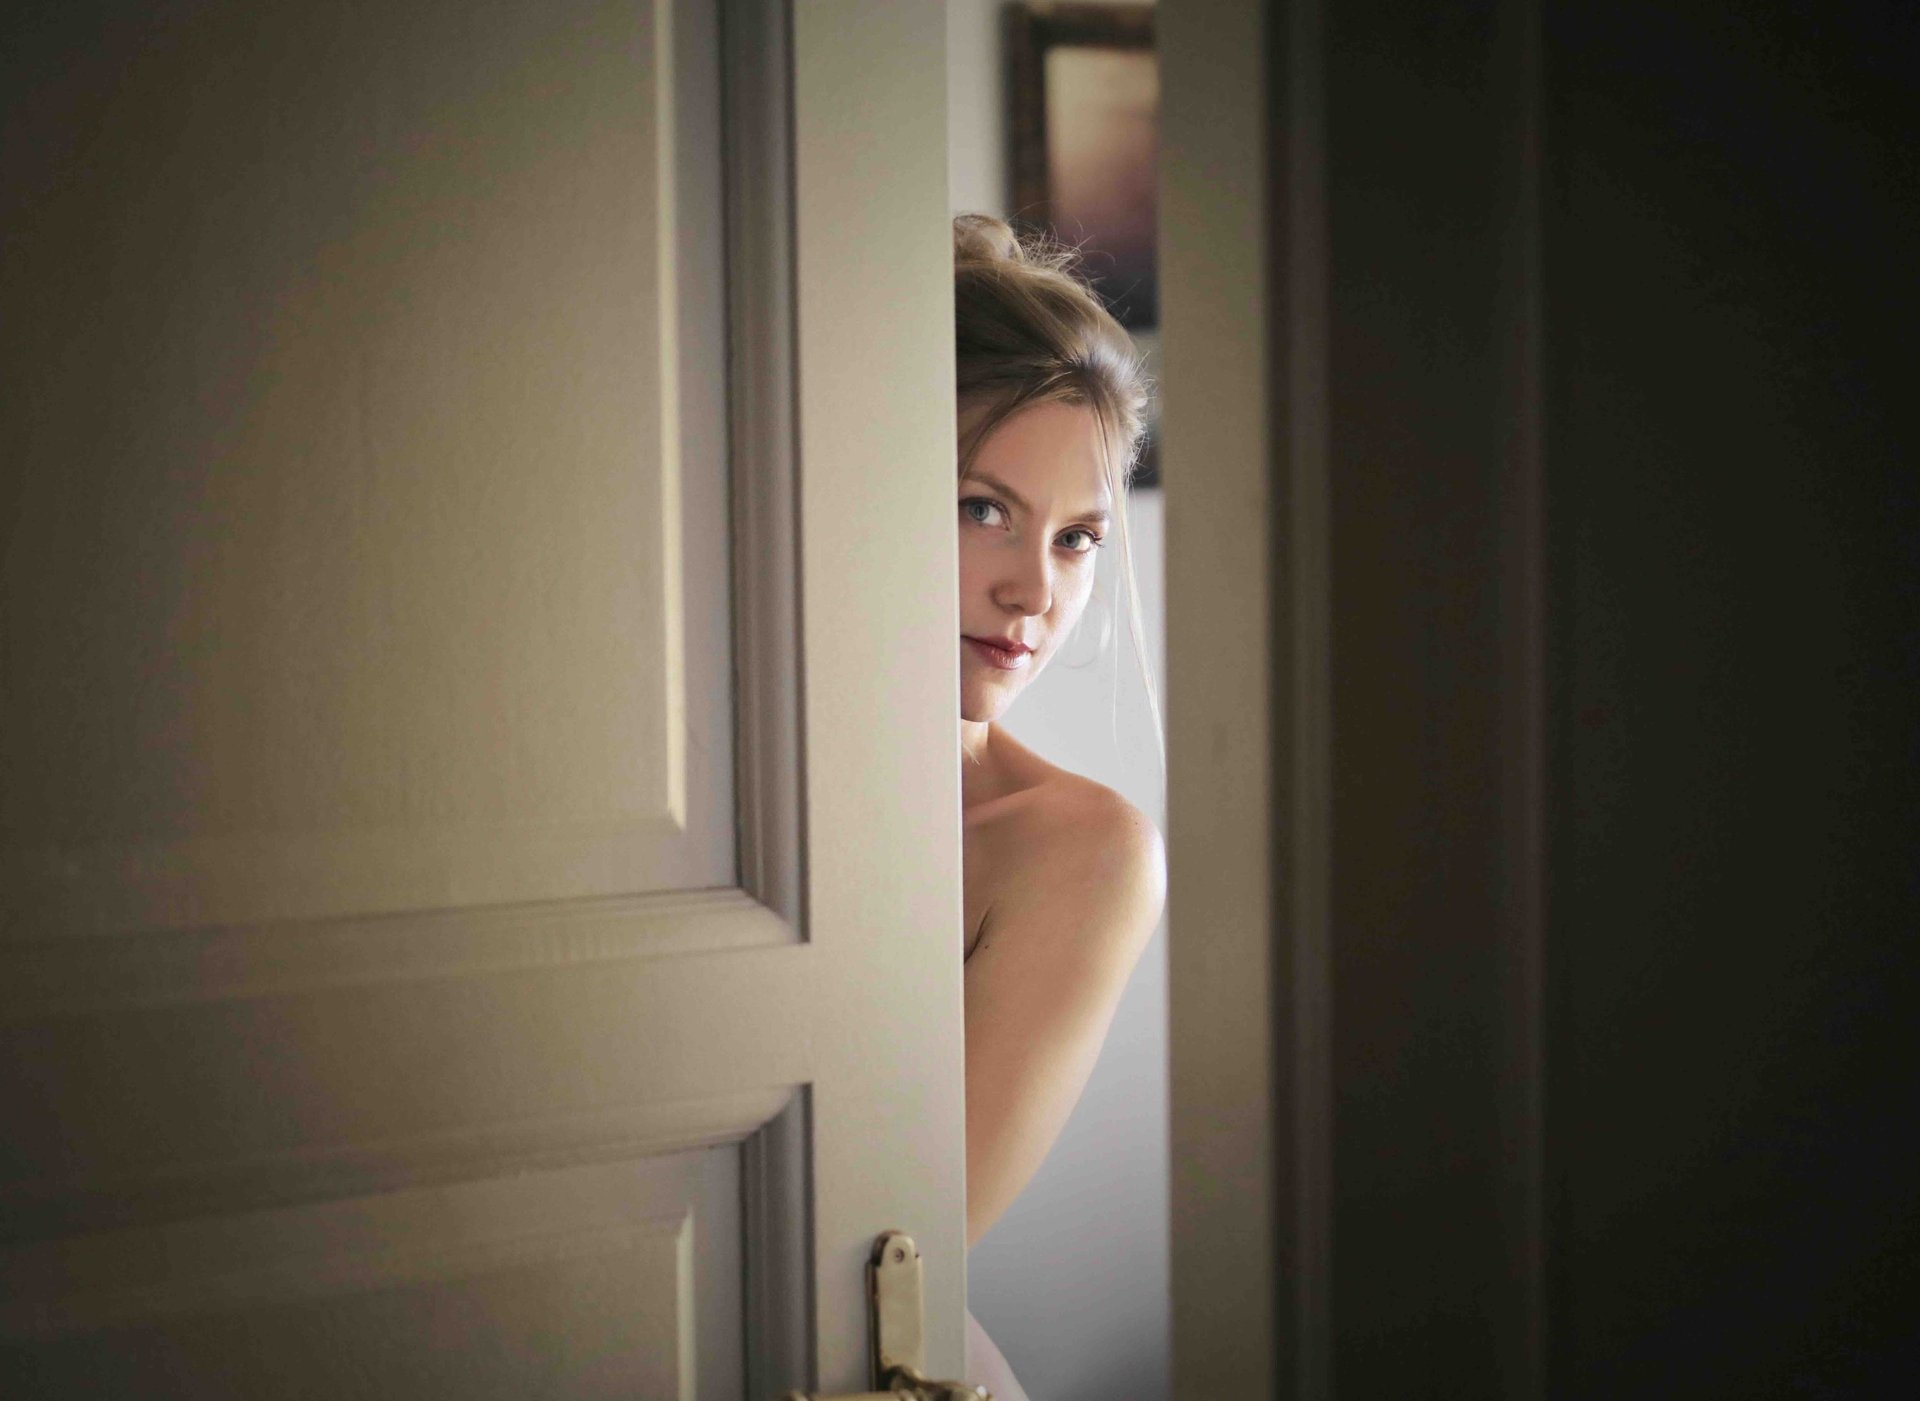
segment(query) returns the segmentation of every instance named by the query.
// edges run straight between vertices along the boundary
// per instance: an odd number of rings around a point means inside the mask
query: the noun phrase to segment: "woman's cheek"
[[[1058,631],[1063,634],[1071,632],[1078,624],[1085,612],[1091,597],[1094,571],[1089,562],[1077,570],[1073,581],[1070,596],[1070,611],[1063,620]]]
[[[970,596],[974,588],[979,572],[979,541],[974,534],[963,527],[960,532],[958,547],[958,575],[960,590],[963,597]]]

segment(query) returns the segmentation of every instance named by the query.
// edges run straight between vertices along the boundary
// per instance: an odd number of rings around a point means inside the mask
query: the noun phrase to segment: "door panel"
[[[639,894],[733,885],[722,297],[717,259],[680,269],[678,236],[704,247],[720,229],[714,16],[694,5],[676,30],[667,5],[582,3],[473,18],[465,6],[320,15],[301,7],[199,7],[137,36],[74,25],[64,82],[48,52],[15,89],[55,138],[7,183],[38,198],[7,287],[11,353],[24,471],[7,555],[4,821],[9,1051],[41,1072],[6,1084],[8,1205],[35,1208],[83,1191],[139,1216],[137,1176],[170,1197],[191,1177],[248,1162],[264,1196],[291,1195],[296,1162],[417,1158],[409,1144],[578,1110],[623,1065],[649,1079],[603,965],[681,949],[775,942],[791,935],[745,896]]]
[[[534,1393],[589,1397],[680,1396],[695,1373],[700,1329],[708,1335],[699,1362],[731,1370],[701,1377],[702,1395],[738,1394],[738,1311],[696,1305],[738,1297],[726,1281],[740,1269],[738,1150],[717,1149],[638,1162],[595,1166],[68,1240],[13,1252],[5,1266],[5,1332],[15,1341],[8,1382],[32,1394],[195,1397],[221,1395],[333,1398],[369,1394],[523,1397]]]
[[[913,1230],[928,1251],[935,1370],[958,1372],[963,1284],[958,784],[953,719],[951,528],[952,380],[940,16],[932,6],[731,4],[699,0],[574,0],[529,8],[204,6],[67,17],[9,54],[8,216],[21,233],[0,273],[9,449],[26,468],[6,489],[0,1025],[0,1367],[38,1393],[730,1396],[865,1385],[864,1249],[885,1228]]]
[[[679,267],[675,227],[718,232],[711,73],[690,78],[679,123],[665,7],[582,2],[473,14],[466,5],[329,12],[225,6],[183,11],[139,44],[109,36],[65,88],[44,80],[27,105],[58,137],[8,175],[30,208],[9,291],[10,323],[48,331],[10,337],[6,380],[34,410],[20,437],[21,487],[7,573],[9,671],[42,680],[9,703],[0,821],[16,931],[42,938],[722,885],[732,873],[726,662],[719,269]],[[73,89],[87,95],[93,140],[82,150]],[[679,181],[674,143],[709,147]]]

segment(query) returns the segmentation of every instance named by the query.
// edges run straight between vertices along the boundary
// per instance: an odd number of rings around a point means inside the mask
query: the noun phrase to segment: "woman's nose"
[[[995,601],[1000,607],[1029,616],[1043,615],[1051,609],[1052,571],[1050,562],[1044,553],[1035,554],[1022,551],[999,581],[995,591]]]

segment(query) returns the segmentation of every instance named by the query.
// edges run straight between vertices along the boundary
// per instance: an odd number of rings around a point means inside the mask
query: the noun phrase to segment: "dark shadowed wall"
[[[1920,921],[1920,461],[1914,429],[1920,181],[1909,108],[1918,47],[1911,5],[1687,5],[1547,5],[1547,449],[1553,618],[1550,997],[1546,1095],[1552,1262],[1551,1379],[1556,1395],[1883,1395],[1920,1360],[1917,1277],[1916,950]]]
[[[1164,241],[1173,907],[1207,907],[1234,960],[1173,947],[1175,1394],[1198,1397],[1271,1378],[1277,1396],[1738,1397],[1904,1395],[1920,1365],[1920,1073],[1920,437],[1915,428],[1920,172],[1910,108],[1920,40],[1912,5],[1520,0],[1419,7],[1379,0],[1265,5],[1259,25],[1201,1],[1161,9],[1168,151]],[[1264,679],[1223,662],[1212,542],[1252,518],[1274,543],[1265,566],[1242,563]],[[1251,215],[1204,174],[1248,165],[1209,143],[1209,120],[1245,117],[1247,101],[1264,101],[1264,200]],[[1208,825],[1227,797],[1268,783],[1265,871],[1218,856],[1233,834]],[[1255,412],[1214,392],[1233,366],[1216,336],[1239,335],[1269,394]],[[1274,1326],[1214,1327],[1204,1290],[1225,1269]],[[1209,273],[1251,229],[1270,243],[1265,273],[1225,287]],[[1258,1131],[1223,1131],[1216,1083],[1257,1061],[1241,1106]],[[1266,46],[1258,69],[1207,34],[1231,22]],[[1186,678],[1205,666],[1244,703],[1226,710]],[[1257,1161],[1273,1194],[1248,1193],[1229,1169]],[[1251,302],[1265,329],[1248,336],[1229,313]]]
[[[1489,1385],[1566,1397],[1880,1394],[1916,1360],[1916,938],[1920,864],[1920,471],[1913,432],[1917,162],[1904,108],[1916,51],[1911,7],[1549,3],[1538,6],[1330,6],[1327,33],[1334,705],[1333,1382],[1341,1395],[1459,1394]],[[1537,924],[1514,934],[1525,819],[1513,775],[1528,723],[1543,723]],[[1532,470],[1544,647],[1515,652],[1528,600],[1511,530]],[[1519,172],[1529,138],[1541,157],[1530,191]],[[1528,414],[1533,464],[1515,466]]]

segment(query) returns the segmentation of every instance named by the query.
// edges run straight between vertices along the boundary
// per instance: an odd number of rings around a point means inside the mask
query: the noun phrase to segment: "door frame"
[[[1499,1386],[1506,1396],[1544,1393],[1543,932],[1545,909],[1545,521],[1542,472],[1540,19],[1534,0],[1505,0],[1440,40],[1409,23],[1355,43],[1325,0],[1263,6],[1196,0],[1162,6],[1161,254],[1167,531],[1173,1333],[1176,1395],[1330,1396],[1337,1384],[1371,1393],[1365,1356],[1428,1354],[1393,1328],[1443,1327],[1469,1299],[1479,1328],[1459,1358],[1426,1356],[1436,1385]],[[1416,112],[1448,152],[1446,168],[1408,182],[1367,141]],[[1425,359],[1383,336],[1412,324],[1448,328],[1458,343]],[[1476,84],[1471,101],[1419,102],[1444,65],[1450,82]],[[1455,230],[1444,275],[1421,233]],[[1392,186],[1396,227],[1381,235],[1382,182]],[[1470,607],[1441,597],[1463,580],[1475,590]],[[1411,421],[1385,446],[1371,427]],[[1408,1033],[1425,1049],[1390,1063]]]

